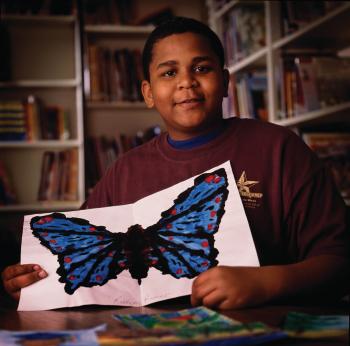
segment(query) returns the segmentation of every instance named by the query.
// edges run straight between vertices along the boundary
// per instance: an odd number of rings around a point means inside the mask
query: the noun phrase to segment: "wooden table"
[[[13,330],[51,330],[80,329],[91,328],[101,324],[107,323],[107,331],[112,332],[117,334],[121,327],[113,318],[111,314],[134,313],[155,313],[190,308],[189,300],[186,298],[181,298],[173,300],[159,303],[147,307],[135,308],[125,308],[105,306],[88,306],[76,308],[52,310],[48,311],[18,312],[14,309],[5,308],[0,306],[0,329]],[[344,305],[340,306],[336,305],[328,306],[303,306],[270,305],[261,307],[240,310],[220,311],[227,316],[243,322],[249,322],[260,321],[275,327],[280,327],[286,314],[291,311],[303,312],[317,314],[332,314],[349,315],[348,308]],[[331,339],[327,340],[278,340],[267,344],[274,345],[341,346],[350,344],[348,336],[344,336],[344,338]]]

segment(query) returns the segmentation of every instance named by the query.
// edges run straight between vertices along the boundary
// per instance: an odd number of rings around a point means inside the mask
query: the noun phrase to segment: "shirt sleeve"
[[[336,187],[331,173],[328,169],[307,147],[303,148],[304,143],[294,143],[294,159],[292,158],[288,168],[294,171],[295,177],[288,177],[296,182],[293,187],[288,205],[288,213],[286,218],[288,239],[288,244],[290,252],[295,254],[295,260],[298,261],[311,257],[321,255],[332,255],[345,257],[349,257],[349,231],[347,226],[346,215],[347,212],[345,204]],[[303,168],[293,169],[290,165]]]

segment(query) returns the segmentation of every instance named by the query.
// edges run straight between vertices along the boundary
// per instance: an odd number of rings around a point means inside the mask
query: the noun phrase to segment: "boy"
[[[222,120],[222,99],[227,95],[228,73],[224,68],[224,55],[222,46],[217,36],[204,24],[188,18],[176,18],[157,27],[148,39],[143,52],[143,63],[145,79],[142,83],[142,90],[147,107],[156,107],[165,123],[168,132],[146,144],[127,153],[115,162],[95,188],[83,207],[92,208],[132,203],[140,199],[230,160],[245,209],[261,264],[261,268],[216,266],[201,274],[194,280],[191,299],[193,305],[201,304],[222,309],[241,308],[278,300],[321,296],[326,292],[328,297],[336,297],[345,292],[348,258],[348,235],[345,224],[345,207],[325,169],[314,155],[296,135],[286,129],[253,120],[232,119]],[[18,299],[22,288],[46,276],[45,271],[37,264],[7,267],[2,276],[5,289],[13,298]]]

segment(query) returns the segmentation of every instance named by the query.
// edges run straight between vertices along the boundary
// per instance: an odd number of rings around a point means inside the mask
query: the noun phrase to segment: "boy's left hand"
[[[266,283],[267,278],[261,275],[261,268],[249,267],[238,267],[218,266],[212,268],[207,271],[200,274],[193,282],[191,300],[192,305],[203,305],[209,307],[223,309],[232,309],[258,305],[267,301],[268,297]]]

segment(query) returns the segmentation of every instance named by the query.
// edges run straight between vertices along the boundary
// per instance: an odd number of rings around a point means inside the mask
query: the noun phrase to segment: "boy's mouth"
[[[196,104],[200,103],[204,101],[204,97],[201,97],[197,98],[189,98],[185,99],[175,102],[175,105],[187,105]]]

